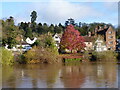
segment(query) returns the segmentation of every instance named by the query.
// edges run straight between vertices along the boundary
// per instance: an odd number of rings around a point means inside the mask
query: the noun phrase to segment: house
[[[86,42],[84,42],[86,47],[83,49],[88,50],[93,50],[94,49],[93,46],[93,42],[94,38],[95,37],[91,36],[91,32],[88,32],[88,36],[83,36],[83,37],[85,41]]]
[[[104,41],[98,38],[95,42],[94,46],[94,50],[98,52],[105,51],[107,51],[107,48],[105,44],[104,45]]]
[[[116,42],[116,51],[120,51],[120,39],[117,39]]]
[[[55,44],[59,49],[59,46],[61,39],[62,34],[56,34],[58,33],[55,34],[52,36],[55,42]]]
[[[105,44],[107,48],[107,50],[116,50],[116,33],[114,29],[110,26],[109,27],[105,26],[103,27],[105,28],[101,28],[101,27],[95,29],[95,35],[96,37],[100,35],[104,38]]]
[[[31,49],[32,48],[31,45],[32,44],[37,40],[36,36],[32,41],[29,37],[24,41],[22,38],[19,45],[17,45],[14,47],[10,49],[8,49],[8,45],[6,44],[5,48],[12,51],[27,51]]]

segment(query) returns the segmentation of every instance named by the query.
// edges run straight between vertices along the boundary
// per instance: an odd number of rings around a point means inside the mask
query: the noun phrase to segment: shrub
[[[33,47],[33,48],[24,54],[25,60],[26,58],[27,63],[54,63],[59,61],[58,58],[58,53],[55,49],[47,48],[37,47]]]
[[[0,62],[3,64],[8,65],[12,65],[14,62],[14,57],[11,51],[6,50],[8,49],[0,48],[1,51],[2,49],[2,58]]]
[[[96,56],[96,60],[105,61],[112,61],[116,60],[117,56],[117,54],[113,51],[106,51],[102,52],[93,52],[92,54],[95,58]]]

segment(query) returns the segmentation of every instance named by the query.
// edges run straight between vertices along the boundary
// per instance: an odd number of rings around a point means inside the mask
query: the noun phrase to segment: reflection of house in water
[[[77,66],[64,66],[66,67],[62,69],[61,76],[62,77],[61,80],[64,84],[64,87],[69,88],[80,88],[83,83],[84,83],[85,77],[83,73],[81,72],[81,68],[80,68]]]

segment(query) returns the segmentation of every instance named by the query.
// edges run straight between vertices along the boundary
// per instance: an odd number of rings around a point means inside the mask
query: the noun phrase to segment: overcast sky
[[[59,0],[61,1],[55,0],[44,0],[46,1],[41,0],[41,2],[35,2],[34,0],[30,2],[23,2],[25,1],[19,2],[14,2],[14,0],[11,2],[10,2],[3,0],[5,2],[1,2],[0,5],[0,7],[2,3],[2,8],[0,8],[0,12],[2,12],[2,16],[0,16],[0,18],[8,18],[9,16],[13,16],[15,18],[15,22],[17,23],[23,21],[23,22],[27,21],[26,22],[30,21],[30,15],[33,10],[35,10],[37,13],[37,22],[52,24],[56,24],[60,23],[64,24],[64,23],[68,18],[72,18],[75,19],[76,22],[84,22],[88,23],[97,22],[101,22],[110,23],[114,25],[118,25],[118,2],[112,2],[114,1],[108,2],[108,0],[105,0],[105,2],[97,2],[93,1],[91,2],[87,2],[90,0],[86,0],[86,2],[80,2],[80,0],[72,2],[74,1],[70,0]]]

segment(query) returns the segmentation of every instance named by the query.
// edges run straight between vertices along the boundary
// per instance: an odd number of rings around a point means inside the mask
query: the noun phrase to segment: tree
[[[33,11],[30,16],[31,16],[31,23],[34,23],[36,20],[37,16],[37,12],[35,11]]]
[[[32,32],[31,28],[27,27],[26,30],[25,37],[28,38],[26,37],[32,38],[33,34],[32,36]]]
[[[75,20],[71,18],[66,21],[65,22],[65,26],[71,25],[69,24],[75,25]]]
[[[44,23],[42,27],[43,31],[44,34],[48,32],[49,30],[47,23]]]
[[[14,19],[11,15],[11,17],[7,19],[4,21],[2,21],[2,45],[5,46],[7,44],[10,46],[7,48],[11,48],[17,44],[17,42],[15,38],[16,38],[19,33],[19,28],[18,27],[14,25]]]
[[[42,34],[43,32],[42,24],[40,22],[37,26],[37,33]]]
[[[49,32],[54,33],[54,25],[52,23],[49,28]]]
[[[62,27],[59,27],[56,25],[55,24],[54,33],[61,33],[62,31]]]
[[[69,27],[68,25],[65,31],[62,36],[61,40],[60,45],[62,49],[67,49],[71,51],[72,53],[72,50],[80,50],[84,48],[85,47],[84,40],[84,39],[81,35],[80,37],[80,32],[77,30],[75,30],[73,25],[69,25]]]

